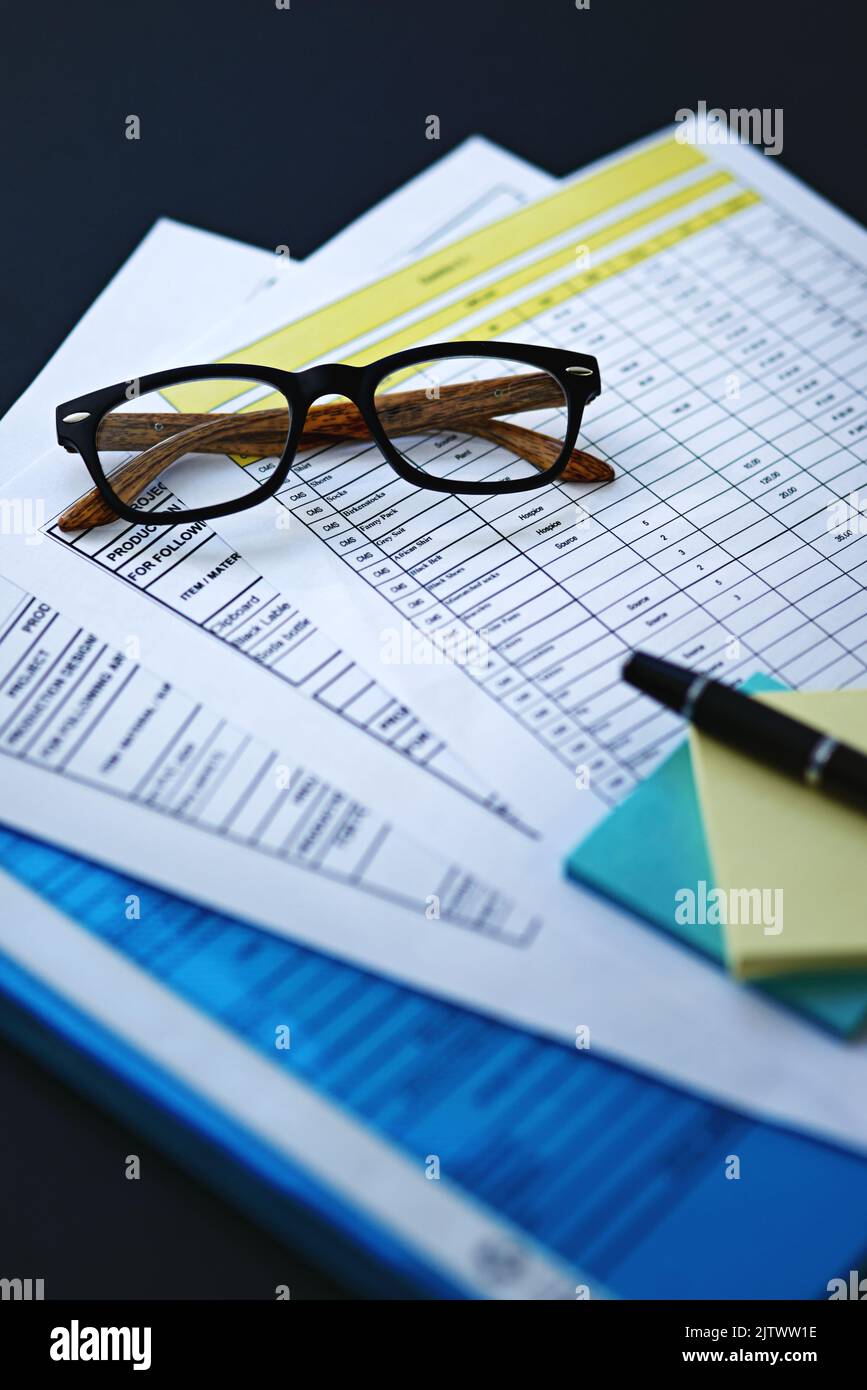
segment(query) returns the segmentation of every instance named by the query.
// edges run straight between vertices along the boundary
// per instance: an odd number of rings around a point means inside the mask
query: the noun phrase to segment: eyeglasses
[[[317,456],[296,462],[298,451],[359,443],[361,473],[348,477],[345,491],[361,500],[386,484],[382,461],[369,453],[372,442],[391,469],[414,487],[452,494],[500,494],[536,489],[554,481],[605,482],[615,476],[610,465],[574,448],[584,409],[602,390],[596,358],[554,348],[486,342],[443,343],[397,353],[361,367],[343,364],[320,365],[297,373],[245,364],[213,364],[161,372],[99,390],[63,403],[56,408],[57,442],[82,457],[95,486],[58,520],[61,531],[82,530],[123,519],[164,525],[215,518],[247,509],[279,491],[292,469],[300,484]],[[186,478],[204,504],[188,510],[177,506],[172,489],[183,495]],[[511,418],[530,413],[533,428]],[[345,398],[315,406],[324,395]]]

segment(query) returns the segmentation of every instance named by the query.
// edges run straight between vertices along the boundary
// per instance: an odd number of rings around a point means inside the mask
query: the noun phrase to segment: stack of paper
[[[253,1206],[278,1188],[295,1231],[298,1206],[395,1276],[437,1291],[526,1298],[655,1292],[811,1295],[826,1270],[853,1258],[851,1208],[867,1208],[866,1050],[819,1031],[768,993],[743,992],[714,964],[561,878],[561,856],[678,743],[678,723],[626,694],[616,675],[624,651],[639,645],[708,667],[738,638],[731,677],[762,666],[789,685],[845,687],[867,675],[867,591],[858,574],[861,540],[826,533],[825,505],[857,485],[867,465],[860,426],[865,239],[839,215],[749,150],[681,146],[668,131],[552,190],[551,181],[482,141],[471,142],[300,266],[165,222],[155,229],[0,427],[6,533],[0,555],[0,740],[4,777],[0,863],[21,882],[2,928],[2,988],[121,1076],[155,1102],[161,1095],[190,1132],[232,1155],[222,1185]],[[378,509],[352,510],[335,495],[363,465],[339,445],[299,459],[288,487],[255,509],[196,528],[116,525],[68,535],[55,519],[89,484],[80,461],[52,444],[53,405],[81,391],[185,361],[263,362],[293,370],[319,360],[366,361],[408,344],[464,337],[571,345],[601,358],[604,393],[585,421],[587,441],[618,470],[614,485],[540,490],[532,515],[489,498],[449,498],[440,516],[415,525],[402,481]],[[371,552],[445,621],[488,634],[492,657],[483,668],[384,662],[381,632],[410,623]],[[795,1188],[819,1174],[830,1198],[813,1243],[790,1238],[781,1163]],[[736,1146],[764,1173],[736,1211],[718,1194],[725,1156]],[[778,1252],[758,1274],[745,1235],[759,1203]],[[347,523],[335,548],[296,498],[298,485]],[[256,656],[257,635],[280,619],[297,635],[273,658]],[[446,540],[449,519],[474,512],[470,539]],[[694,1241],[719,1228],[712,1268]],[[180,483],[186,507],[199,504],[192,473]],[[572,1174],[562,1149],[573,1143],[583,1159]]]

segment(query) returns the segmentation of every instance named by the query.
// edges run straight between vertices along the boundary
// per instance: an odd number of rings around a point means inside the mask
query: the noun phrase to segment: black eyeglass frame
[[[274,495],[286,483],[311,404],[323,396],[345,396],[357,407],[382,455],[400,477],[415,486],[444,493],[486,495],[528,491],[553,483],[565,469],[577,439],[585,406],[602,392],[597,358],[559,348],[484,340],[441,343],[407,349],[361,366],[340,363],[322,364],[297,372],[239,362],[187,366],[126,380],[65,402],[56,407],[57,442],[70,452],[79,453],[102,500],[118,516],[128,521],[170,525],[218,518],[245,510]],[[283,394],[289,404],[289,428],[285,447],[271,476],[248,495],[212,506],[168,511],[141,511],[129,506],[113,493],[99,459],[96,439],[101,420],[115,408],[148,393],[184,383],[224,378],[268,385]],[[534,476],[500,482],[455,482],[433,477],[413,467],[392,443],[381,424],[374,403],[375,390],[385,378],[405,368],[447,358],[488,357],[521,363],[548,373],[562,388],[568,412],[562,451],[555,464]],[[134,399],[128,394],[132,379],[137,384]],[[76,421],[67,418],[77,414],[87,417]]]

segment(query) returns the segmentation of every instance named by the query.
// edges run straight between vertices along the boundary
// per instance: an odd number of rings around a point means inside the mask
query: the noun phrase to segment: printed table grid
[[[620,470],[617,483],[580,492],[558,483],[542,496],[544,532],[527,544],[530,528],[516,523],[529,504],[508,499],[426,498],[382,467],[373,449],[320,450],[301,459],[278,499],[389,601],[400,617],[430,635],[474,624],[462,590],[482,584],[486,598],[513,595],[516,605],[497,612],[485,671],[464,670],[566,765],[588,767],[592,789],[606,802],[615,801],[680,738],[680,721],[623,690],[617,677],[620,659],[633,645],[739,678],[762,666],[789,684],[854,684],[867,673],[867,596],[861,571],[867,539],[851,536],[838,541],[826,527],[827,506],[867,481],[864,397],[832,371],[835,360],[850,361],[864,330],[845,313],[865,281],[862,271],[768,203],[752,202],[587,289],[568,303],[555,295],[543,313],[527,313],[501,337],[578,347],[601,357],[604,392],[585,422],[589,443]],[[827,335],[799,346],[791,322],[793,291]],[[426,578],[433,553],[467,579],[448,596]],[[795,233],[795,252],[782,259],[761,249],[785,239]],[[815,592],[838,583],[827,609],[815,612]],[[573,543],[556,558],[550,542],[566,535]],[[524,638],[519,661],[506,654],[516,637]],[[815,377],[815,391],[801,398],[797,385]],[[415,558],[418,536],[437,540]],[[814,571],[815,584],[802,594],[801,577]],[[832,556],[847,547],[846,570]],[[502,571],[521,560],[513,579]]]

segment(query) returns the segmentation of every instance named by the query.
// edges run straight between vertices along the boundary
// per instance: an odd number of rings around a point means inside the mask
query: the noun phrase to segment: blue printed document
[[[320,1259],[349,1245],[401,1280],[427,1292],[478,1297],[825,1297],[825,1282],[856,1266],[867,1212],[867,1159],[757,1121],[597,1057],[497,1024],[6,830],[0,833],[0,867],[56,907],[53,928],[27,932],[25,897],[0,925],[0,1020],[9,1021],[11,1004],[23,1005],[67,1040],[48,1060],[82,1049],[105,1070],[118,1096],[136,1096],[128,1114],[140,1117],[143,1097],[186,1128],[189,1154],[203,1139],[236,1162],[222,1189],[297,1241],[306,1213],[318,1217]],[[811,1193],[810,1222],[798,1218],[804,1190]],[[214,1181],[213,1146],[210,1164],[196,1168]]]

